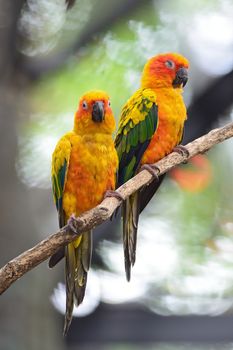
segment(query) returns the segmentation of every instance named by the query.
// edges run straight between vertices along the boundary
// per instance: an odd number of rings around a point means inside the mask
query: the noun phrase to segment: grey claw
[[[173,150],[173,152],[175,152],[179,154],[184,157],[189,158],[190,154],[188,150],[185,146],[181,145],[177,145]],[[187,159],[183,161],[184,164],[187,163],[188,159]]]
[[[118,199],[120,201],[124,201],[124,199],[122,195],[118,192],[113,190],[109,190],[105,192],[104,199],[107,198],[113,197]]]
[[[76,225],[76,221],[77,221],[75,216],[73,213],[68,220],[67,222],[68,230],[75,234],[79,234],[79,232],[77,230]]]
[[[188,150],[185,146],[181,145],[176,145],[178,146],[174,147],[173,152],[176,152],[182,155],[183,156],[189,157],[190,155],[189,151]]]
[[[141,166],[140,171],[147,170],[153,177],[155,179],[158,181],[159,181],[160,168],[158,166],[151,164],[145,164]]]

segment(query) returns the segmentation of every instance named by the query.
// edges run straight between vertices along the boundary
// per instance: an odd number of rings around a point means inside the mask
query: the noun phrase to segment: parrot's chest
[[[74,142],[71,153],[64,197],[68,195],[73,200],[73,206],[77,215],[84,211],[88,210],[100,203],[102,200],[105,192],[109,189],[115,189],[115,177],[117,165],[117,157],[111,136],[109,138],[101,140],[87,139],[81,139],[78,143]],[[73,208],[71,212],[75,212]]]
[[[186,109],[181,95],[174,95],[170,96],[162,96],[158,102],[158,127],[146,151],[145,151],[141,164],[149,163],[150,164],[156,162],[161,159],[168,154],[171,153],[175,146],[176,146],[181,142],[183,133],[184,123],[186,119]]]

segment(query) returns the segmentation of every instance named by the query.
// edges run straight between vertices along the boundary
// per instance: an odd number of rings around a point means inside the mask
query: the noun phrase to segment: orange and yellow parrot
[[[62,227],[69,221],[68,219],[73,215],[77,216],[99,204],[103,199],[106,191],[112,192],[115,188],[117,168],[118,168],[118,159],[111,133],[115,130],[115,120],[110,105],[109,97],[105,92],[99,91],[92,91],[86,93],[80,100],[77,112],[75,114],[73,131],[66,133],[58,142],[52,156],[52,184],[54,199],[57,208],[59,219],[59,226]],[[71,322],[74,302],[78,305],[83,301],[87,280],[87,275],[90,265],[92,250],[92,231],[84,233],[71,243],[65,247],[66,302],[66,308],[64,330],[64,335],[66,334]],[[64,255],[63,249],[52,256],[49,263],[49,267],[53,267]]]
[[[140,191],[130,196],[123,204],[122,212],[123,220],[123,238],[125,267],[127,280],[130,280],[131,268],[135,263],[137,232],[139,213],[143,210],[150,200],[162,181],[162,177],[156,179],[157,173],[155,169],[151,165],[173,151],[176,146],[180,144],[183,135],[184,123],[187,117],[186,110],[182,95],[184,85],[188,82],[188,60],[179,54],[173,53],[168,53],[155,56],[148,60],[144,68],[142,75],[140,88],[131,96],[123,108],[121,114],[118,132],[115,140],[115,144],[119,158],[118,187],[135,175],[141,166],[150,171],[155,177],[151,184]]]

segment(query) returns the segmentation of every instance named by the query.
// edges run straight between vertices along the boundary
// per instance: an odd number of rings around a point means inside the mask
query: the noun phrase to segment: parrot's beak
[[[97,101],[93,104],[92,113],[92,119],[94,122],[98,122],[99,123],[103,121],[105,117],[104,110],[104,103],[101,101]]]
[[[184,87],[186,84],[188,80],[188,72],[186,68],[179,68],[176,74],[176,75],[175,79],[174,79],[172,84],[174,88],[180,87]]]

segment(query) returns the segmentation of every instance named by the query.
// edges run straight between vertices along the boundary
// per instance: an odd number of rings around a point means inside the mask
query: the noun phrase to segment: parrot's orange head
[[[144,68],[142,76],[142,88],[165,88],[169,87],[178,88],[183,88],[187,82],[188,78],[188,71],[189,63],[187,59],[181,55],[176,53],[168,53],[155,56],[148,60]]]
[[[84,94],[80,99],[77,112],[75,114],[74,127],[74,131],[79,134],[100,133],[111,134],[115,129],[115,121],[112,110],[110,106],[110,100],[108,95],[103,91],[96,90],[98,91],[91,91]]]

